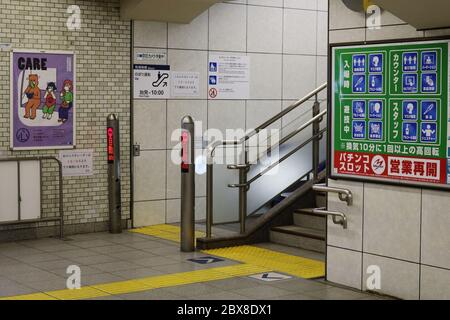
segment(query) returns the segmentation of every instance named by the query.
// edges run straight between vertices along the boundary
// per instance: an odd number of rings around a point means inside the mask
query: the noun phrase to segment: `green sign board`
[[[448,90],[449,82],[449,41],[426,41],[422,42],[404,42],[396,44],[366,45],[332,47],[332,58],[331,125],[330,130],[331,144],[330,165],[332,177],[352,178],[377,181],[399,182],[412,185],[446,187],[450,184],[450,133],[449,94]]]

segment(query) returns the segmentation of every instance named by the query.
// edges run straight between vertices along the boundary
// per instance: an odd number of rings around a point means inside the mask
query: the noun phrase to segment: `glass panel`
[[[238,164],[238,159],[241,155],[240,148],[232,147],[218,147],[215,152],[213,170],[213,223],[216,224],[234,222],[239,221],[239,188],[229,188],[227,184],[235,184],[239,183],[239,170],[232,170],[227,168],[227,165],[232,164]]]

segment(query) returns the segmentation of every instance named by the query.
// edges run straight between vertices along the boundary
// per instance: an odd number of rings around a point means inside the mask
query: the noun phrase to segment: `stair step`
[[[318,230],[325,231],[326,229],[327,221],[325,216],[319,216],[308,213],[305,213],[300,210],[294,212],[293,217],[294,221],[294,225],[301,227],[308,228],[316,229]]]
[[[271,242],[288,246],[295,247],[307,250],[319,252],[324,253],[326,248],[325,237],[325,231],[311,228],[300,227],[295,225],[285,226],[271,228],[270,235]]]
[[[316,206],[319,207],[327,207],[327,198],[326,194],[321,193],[317,193],[316,196]]]

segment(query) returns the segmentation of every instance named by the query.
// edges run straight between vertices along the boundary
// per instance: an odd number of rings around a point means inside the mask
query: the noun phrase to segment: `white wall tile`
[[[259,6],[266,6],[283,7],[283,0],[248,0],[248,4],[250,5]]]
[[[328,11],[328,6],[329,0],[317,0],[318,4],[317,7],[318,5],[317,9],[321,11]],[[333,1],[335,0],[331,0],[329,1]]]
[[[181,199],[171,199],[167,200],[167,204],[166,223],[179,223],[181,220]],[[195,221],[204,221],[206,217],[206,199],[203,197],[197,197],[195,200]]]
[[[209,27],[209,50],[216,50],[239,51],[246,51],[246,45],[247,32],[246,28],[247,18],[247,7],[242,5],[235,5],[223,3],[218,3],[210,8]]]
[[[317,0],[284,0],[284,7],[286,8],[305,9],[312,10],[316,10],[317,8]]]
[[[283,52],[290,54],[308,54],[312,55],[316,54],[317,42],[318,38],[317,31],[317,12],[306,10],[284,9],[284,21],[283,44]]]
[[[317,78],[316,81],[316,87],[318,87],[322,85],[323,84],[328,82],[328,57],[318,56],[317,59],[317,69],[316,74]],[[327,89],[324,89],[319,95],[319,99],[327,99]],[[326,102],[324,102],[324,105],[326,105]]]
[[[282,67],[282,56],[273,54],[249,54],[250,58],[250,99],[281,99]]]
[[[281,111],[281,101],[273,100],[268,100],[266,101],[262,100],[257,101],[247,101],[247,117],[246,126],[248,130],[253,129],[260,125],[265,121],[277,114]],[[268,128],[279,128],[281,123],[282,122],[277,122]]]
[[[212,100],[208,102],[208,129],[219,129],[226,140],[226,129],[241,129],[245,131],[246,103],[244,100]]]
[[[430,267],[423,265],[421,267],[421,287],[420,298],[426,300],[450,300],[450,270]]]
[[[330,210],[344,213],[347,217],[348,229],[343,229],[341,225],[334,224],[331,218],[328,218],[328,229],[327,244],[335,246],[360,251],[362,251],[362,239],[363,217],[363,193],[364,183],[358,182],[335,180],[329,179],[328,182],[329,186],[351,190],[353,197],[353,204],[349,207],[346,202],[340,201],[338,195],[333,193],[328,193],[328,209]]]
[[[164,224],[166,215],[165,210],[165,201],[164,200],[160,201],[156,201],[134,202],[134,218],[133,223],[134,221],[134,227],[143,227],[153,225]]]
[[[361,290],[362,253],[354,251],[328,246],[327,249],[327,281],[332,282]]]
[[[134,144],[139,144],[142,149],[166,149],[166,143],[166,101],[162,100],[135,100],[133,108],[134,128]]]
[[[450,269],[450,216],[449,212],[450,204],[450,198],[447,191],[441,191],[423,190],[422,197],[422,238],[421,242],[422,246],[421,252],[422,252],[421,260],[422,263],[443,268]]]
[[[421,200],[421,190],[418,189],[374,184],[366,183],[364,187],[364,251],[366,252],[414,262],[419,262],[420,252],[420,222]]]
[[[363,254],[363,290],[368,290],[367,285],[367,280],[372,274],[367,272],[369,266],[379,266],[381,273],[381,289],[377,290],[377,289],[371,290],[379,293],[407,300],[417,300],[419,297],[419,265],[412,263],[378,256],[367,254]]]
[[[279,8],[264,7],[256,6],[248,6],[248,30],[247,49],[249,52],[282,53],[282,37],[283,29],[282,31],[283,10]]]
[[[139,174],[134,175],[134,201],[160,200],[165,198],[166,180],[166,151],[143,151],[140,156],[134,158],[134,172]]]
[[[287,55],[283,57],[283,99],[296,100],[302,98],[307,94],[316,88],[316,56],[305,56]]]
[[[206,11],[200,15],[193,20],[190,24],[182,24],[168,23],[168,48],[195,49],[206,50],[208,45],[208,11]]]
[[[200,85],[199,83],[200,91],[200,97],[181,97],[179,98],[194,99],[207,99],[207,66],[208,62],[207,51],[185,50],[177,50],[169,49],[168,54],[168,62],[171,66],[171,70],[177,71],[200,72]]]
[[[168,199],[181,197],[181,172],[179,163],[172,161],[172,152],[177,152],[173,150],[167,150],[167,187],[166,196]],[[202,197],[206,196],[206,174],[201,175],[195,174],[195,193],[196,197]],[[195,150],[195,157],[202,155],[202,150]]]
[[[168,100],[167,117],[167,145],[169,149],[175,146],[179,143],[179,138],[175,141],[171,140],[173,132],[181,128],[181,121],[184,116],[189,115],[193,117],[194,121],[198,122],[199,121],[203,122],[201,128],[197,122],[196,124],[195,133],[195,137],[196,141],[200,139],[203,134],[207,129],[207,100]]]
[[[328,13],[326,12],[318,12],[317,23],[317,54],[320,55],[326,56],[328,53]]]
[[[134,21],[134,45],[138,47],[161,47],[163,48],[167,46],[167,23],[158,22],[138,21]]]

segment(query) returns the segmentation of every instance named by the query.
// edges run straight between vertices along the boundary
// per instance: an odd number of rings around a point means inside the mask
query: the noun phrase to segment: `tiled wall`
[[[110,1],[100,0],[76,0],[69,2],[81,8],[81,30],[71,31],[66,28],[68,1],[64,0],[0,0],[0,43],[11,43],[14,49],[56,50],[75,51],[77,59],[77,85],[76,89],[77,127],[77,149],[94,149],[94,175],[89,177],[64,178],[64,195],[65,223],[69,232],[98,231],[107,227],[108,216],[107,169],[105,152],[106,142],[105,128],[107,114],[112,113],[118,114],[121,121],[122,190],[123,218],[130,218],[130,120],[130,63],[131,23],[119,19],[119,0]],[[9,151],[10,88],[9,79],[10,52],[1,51],[0,59],[0,156],[14,157],[31,156],[58,156],[58,151]],[[54,213],[58,200],[56,189],[52,197],[44,195],[44,217]],[[56,167],[45,170],[44,189],[56,178]],[[24,237],[42,234],[33,229],[29,234],[23,233]]]
[[[344,230],[330,221],[328,231],[327,279],[331,281],[366,291],[366,281],[369,275],[366,271],[368,266],[375,265],[381,267],[381,293],[405,299],[450,299],[450,205],[448,192],[357,182],[329,180],[329,185],[350,189],[355,197],[353,205],[349,208],[335,196],[329,195],[328,209],[345,212],[349,220],[348,230]],[[377,30],[370,30],[365,27],[365,14],[351,11],[344,6],[341,0],[330,0],[330,21],[329,34],[331,43],[424,37],[450,34],[450,30],[418,31],[386,11],[382,11],[382,27]]]
[[[188,114],[203,122],[203,129],[212,128],[226,129],[253,128],[326,81],[328,0],[237,0],[216,4],[187,25],[134,21],[134,52],[158,51],[167,53],[167,61],[159,61],[170,64],[173,71],[194,71],[200,73],[200,97],[145,101],[134,101],[134,141],[142,147],[141,156],[134,159],[135,184],[135,204],[134,209],[135,225],[141,225],[179,221],[180,176],[179,168],[170,161],[171,148],[177,143],[170,140],[172,131],[180,126],[181,117]],[[207,73],[208,55],[222,51],[234,55],[248,55],[251,61],[250,74],[250,100],[207,100]],[[196,212],[198,220],[205,217],[205,176],[197,176],[197,205]]]

